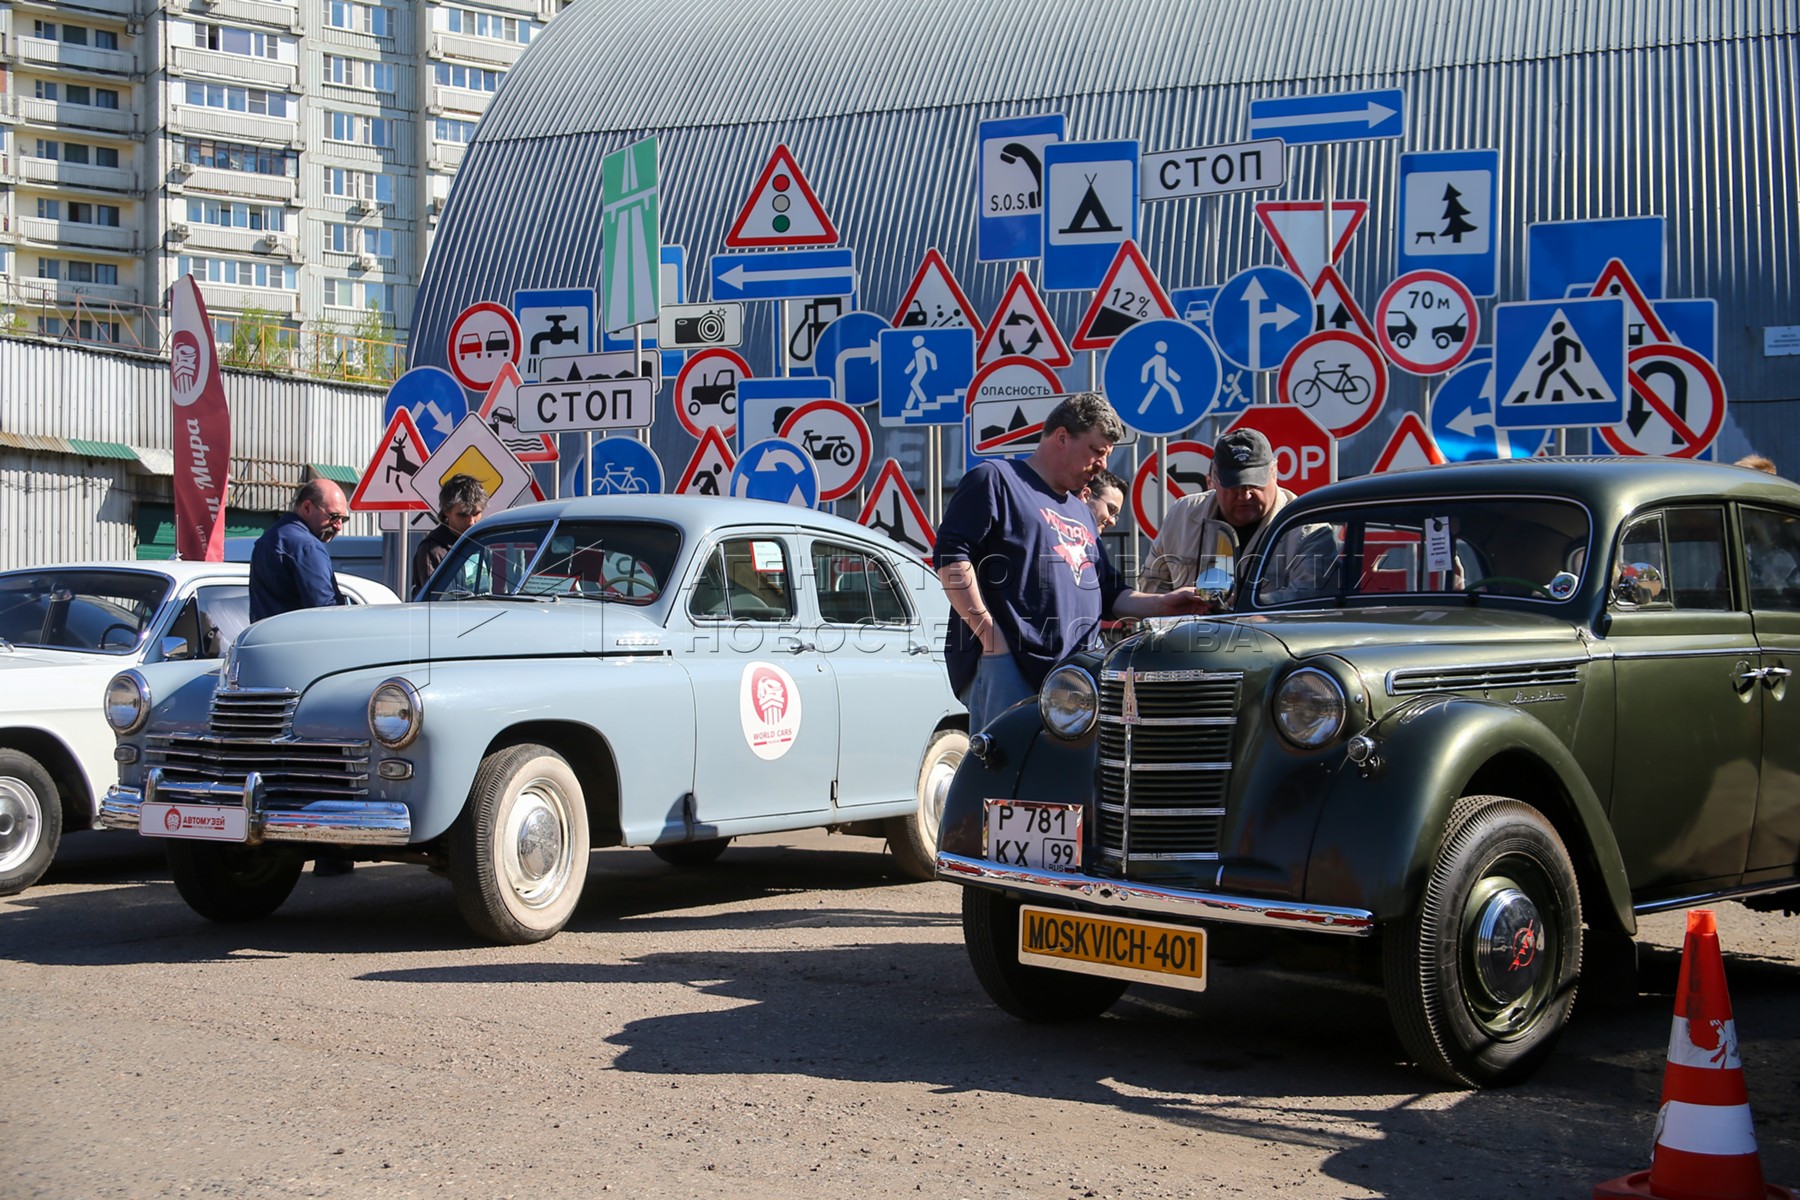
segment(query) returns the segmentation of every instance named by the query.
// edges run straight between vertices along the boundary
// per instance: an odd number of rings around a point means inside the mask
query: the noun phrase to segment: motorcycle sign
[[[871,456],[871,438],[867,424],[853,408],[835,399],[809,401],[794,410],[779,429],[779,437],[800,447],[811,461],[818,478],[820,502],[829,502],[850,494],[864,478]]]
[[[1280,400],[1307,409],[1312,417],[1337,439],[1347,437],[1366,427],[1383,407],[1388,388],[1387,366],[1375,346],[1361,335],[1336,329],[1313,333],[1293,348],[1277,375]]]

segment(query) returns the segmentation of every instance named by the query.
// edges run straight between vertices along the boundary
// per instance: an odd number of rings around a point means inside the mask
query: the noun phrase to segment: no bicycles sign
[[[1335,438],[1346,438],[1367,426],[1383,406],[1388,390],[1388,372],[1381,354],[1369,340],[1358,334],[1341,330],[1326,330],[1309,335],[1288,354],[1278,374],[1278,393],[1282,402],[1292,403],[1304,409]]]

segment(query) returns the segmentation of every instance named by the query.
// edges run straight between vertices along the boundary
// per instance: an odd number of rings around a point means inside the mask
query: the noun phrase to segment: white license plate
[[[1077,972],[1152,983],[1191,990],[1206,990],[1206,932],[1199,928],[1025,905],[1019,911],[1019,962]]]
[[[241,807],[153,802],[141,805],[139,833],[144,836],[245,842],[248,835],[248,812]]]
[[[1064,871],[1078,870],[1081,865],[1083,805],[1077,804],[988,799],[987,804],[987,860],[1006,865]]]

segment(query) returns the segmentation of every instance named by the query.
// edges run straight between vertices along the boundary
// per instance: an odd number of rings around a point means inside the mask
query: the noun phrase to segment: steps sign
[[[734,248],[762,248],[837,245],[839,235],[787,145],[779,144],[763,169],[725,239],[725,245]]]

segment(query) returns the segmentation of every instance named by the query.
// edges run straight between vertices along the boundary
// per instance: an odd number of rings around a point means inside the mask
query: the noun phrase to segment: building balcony
[[[297,245],[295,235],[180,220],[169,227],[168,245],[182,253],[203,255],[226,254],[241,256],[269,255],[290,261],[289,249]]]
[[[483,0],[483,7],[523,18],[541,19],[543,15],[538,0]]]
[[[267,90],[290,91],[297,87],[298,69],[296,65],[267,59],[207,50],[189,46],[174,46],[172,50],[172,61],[177,74],[222,80],[254,86]]]
[[[516,43],[433,30],[428,40],[428,55],[435,58],[447,58],[489,64],[509,68],[515,63],[526,47]]]
[[[20,96],[0,96],[0,112],[32,125],[89,130],[115,134],[136,135],[141,131],[140,117],[131,108],[109,109],[50,101]],[[131,100],[128,95],[122,99],[128,106]]]
[[[31,36],[19,36],[14,39],[16,56],[23,65],[47,69],[88,73],[103,76],[128,77],[138,70],[135,54],[130,51],[104,50]]]
[[[284,0],[163,0],[162,7],[180,16],[198,11],[233,24],[249,24],[299,33],[303,27],[298,5]]]
[[[174,108],[168,127],[170,132],[181,136],[215,138],[273,146],[300,148],[299,126],[296,118],[276,118],[183,104]]]
[[[300,319],[299,292],[275,289],[237,287],[201,281],[200,288],[210,314],[223,309],[239,311],[257,309],[285,315],[291,319]]]
[[[53,280],[35,276],[17,276],[15,288],[8,292],[8,302],[17,304],[62,305],[96,303],[136,305],[139,301],[139,289],[132,285],[107,285]]]
[[[20,183],[60,188],[111,192],[133,197],[142,197],[142,187],[137,171],[132,168],[99,167],[28,157],[18,159],[15,170],[0,169],[0,177],[8,176]]]
[[[434,114],[439,111],[478,116],[483,114],[492,101],[494,94],[434,84],[429,87],[428,110]]]
[[[171,191],[176,193],[193,192],[274,201],[293,202],[298,194],[298,181],[295,177],[260,174],[249,172],[197,167],[186,173],[180,165],[170,173]]]
[[[454,143],[444,143],[432,142],[428,152],[426,165],[429,169],[448,172],[453,172],[459,169],[467,150],[465,145]]]
[[[157,0],[58,0],[56,6],[70,16],[103,16],[122,20],[141,16],[157,7]]]
[[[139,235],[135,228],[105,226],[35,218],[19,218],[18,233],[23,240],[43,246],[73,251],[97,250],[112,253],[136,253],[139,249]]]

